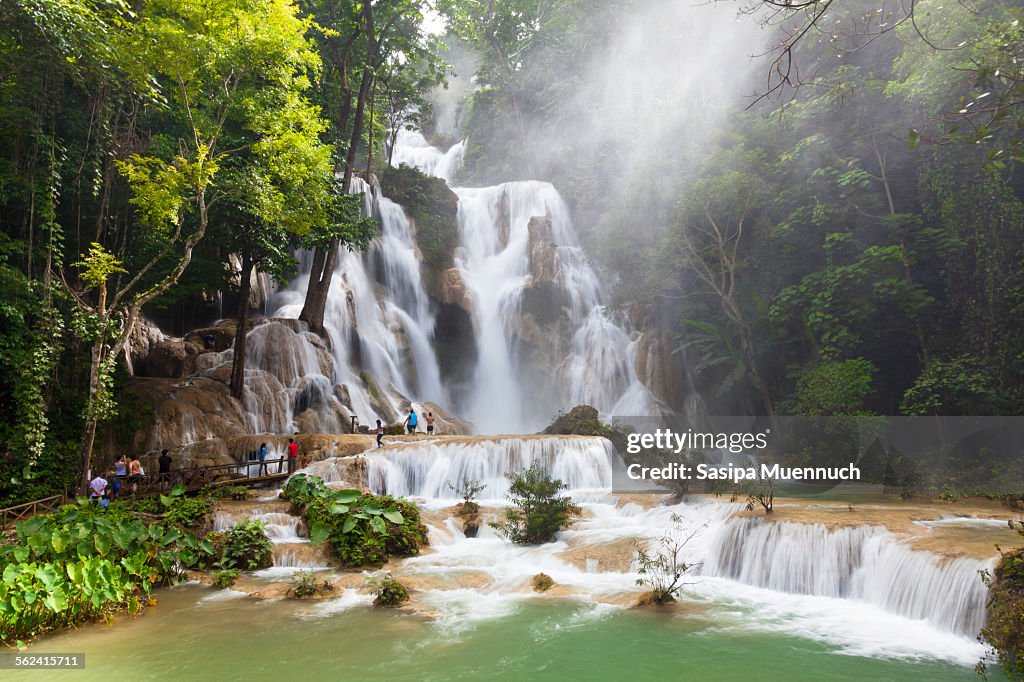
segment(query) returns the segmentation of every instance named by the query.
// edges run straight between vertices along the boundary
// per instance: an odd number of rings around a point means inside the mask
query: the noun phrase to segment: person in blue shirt
[[[411,408],[408,416],[404,423],[407,428],[407,433],[412,434],[416,432],[417,422],[417,416],[413,408]]]
[[[258,453],[258,459],[260,464],[258,471],[258,476],[269,473],[265,462],[267,453],[267,445],[265,442],[260,445]]]

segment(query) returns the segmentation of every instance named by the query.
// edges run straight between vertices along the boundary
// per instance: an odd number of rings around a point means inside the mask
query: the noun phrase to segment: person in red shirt
[[[298,458],[298,452],[299,448],[292,438],[289,438],[289,443],[287,447],[288,455],[288,464],[289,474],[294,473]]]

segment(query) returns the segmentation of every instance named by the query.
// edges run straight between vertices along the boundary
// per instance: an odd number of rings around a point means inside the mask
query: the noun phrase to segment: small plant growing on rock
[[[473,515],[479,513],[479,506],[475,501],[475,497],[486,488],[486,485],[475,479],[470,479],[467,477],[463,477],[457,487],[450,482],[447,486],[463,499],[460,513],[464,515]]]
[[[231,587],[239,578],[241,574],[241,570],[234,568],[227,568],[219,570],[213,571],[210,575],[213,581],[213,585],[218,588],[223,589]]]
[[[327,593],[333,590],[333,586],[328,580],[318,580],[312,571],[300,571],[292,579],[288,592],[290,594],[297,598],[303,598]]]
[[[544,573],[539,573],[533,577],[531,583],[534,591],[541,593],[545,592],[555,584],[552,578],[548,575]]]
[[[245,570],[256,570],[269,567],[272,562],[273,543],[265,534],[265,524],[258,520],[248,520],[236,525],[227,531],[223,549],[222,566],[238,566]]]
[[[510,482],[509,498],[514,506],[506,511],[504,522],[490,524],[499,534],[518,544],[540,544],[551,541],[559,531],[571,525],[573,517],[579,513],[579,507],[572,503],[571,498],[558,495],[560,491],[568,487],[561,480],[553,479],[543,468],[539,461],[534,461],[528,468],[518,473],[505,474]]]
[[[685,547],[702,529],[690,530],[684,526],[682,518],[673,513],[671,529],[657,541],[656,548],[652,553],[639,542],[634,543],[638,568],[637,573],[641,576],[636,581],[637,585],[651,590],[641,604],[665,604],[674,602],[678,593],[688,584],[685,580],[687,574],[698,568],[701,564],[687,564],[681,556]]]
[[[373,604],[380,607],[395,607],[407,602],[410,598],[408,591],[402,584],[391,576],[391,574],[387,574],[382,578],[372,578],[367,581],[376,595]]]
[[[773,514],[774,496],[774,484],[773,479],[769,478],[764,480],[751,481],[736,489],[730,501],[734,501],[742,496],[746,496],[746,507],[747,511],[752,511],[759,506],[764,509],[765,515]]]

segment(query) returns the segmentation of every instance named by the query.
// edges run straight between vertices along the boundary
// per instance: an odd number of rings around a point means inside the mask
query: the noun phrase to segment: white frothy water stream
[[[533,595],[529,580],[540,571],[548,574],[565,594],[614,608],[636,589],[636,566],[630,562],[632,541],[651,542],[665,534],[677,514],[688,528],[701,530],[685,548],[686,561],[703,565],[686,594],[709,604],[716,628],[781,632],[817,639],[853,655],[940,659],[971,666],[984,651],[974,638],[983,623],[986,592],[976,572],[992,563],[965,558],[947,559],[911,548],[885,529],[868,526],[830,530],[821,526],[732,517],[742,505],[706,498],[692,498],[680,504],[647,508],[619,500],[609,492],[613,452],[606,440],[595,438],[504,437],[454,443],[423,443],[367,455],[370,485],[375,492],[411,496],[425,509],[445,508],[459,500],[448,484],[466,476],[488,483],[480,502],[489,507],[508,490],[504,475],[536,459],[570,486],[567,492],[580,502],[585,514],[552,543],[536,547],[518,546],[503,540],[485,522],[477,538],[467,539],[454,517],[429,527],[432,552],[402,561],[401,573],[452,585],[426,589],[417,601],[435,614],[441,627],[456,633],[482,620],[507,616]],[[498,519],[497,513],[485,514],[484,522]]]
[[[582,252],[565,203],[551,183],[527,180],[479,188],[453,187],[459,201],[458,216],[460,245],[454,260],[472,300],[478,352],[470,393],[462,411],[482,433],[500,433],[504,430],[527,432],[545,423],[556,409],[586,403],[605,414],[654,415],[662,409],[637,376],[634,345],[624,321],[608,314],[603,305],[608,293]],[[547,385],[529,381],[520,341],[530,330],[522,308],[524,295],[534,283],[530,267],[530,220],[537,217],[550,219],[555,255],[555,283],[567,302],[559,316],[568,324],[569,349],[558,366],[548,368]],[[402,131],[395,152],[395,164],[405,163],[449,181],[461,160],[462,142],[444,153],[428,145],[419,133]]]

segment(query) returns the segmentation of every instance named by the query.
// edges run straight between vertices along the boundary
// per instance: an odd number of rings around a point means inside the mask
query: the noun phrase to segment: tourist
[[[133,495],[137,494],[139,485],[143,474],[143,470],[140,462],[137,456],[132,456],[128,466],[128,481],[130,485],[130,489]]]
[[[120,492],[123,486],[121,479],[117,477],[116,472],[108,472],[110,493],[109,495],[111,500],[115,500],[118,499]]]
[[[109,506],[108,489],[108,482],[99,474],[89,482],[89,501],[98,505],[105,509]]]
[[[258,452],[259,467],[258,472],[258,476],[269,473],[266,465],[267,445],[265,442],[260,445]]]
[[[378,448],[383,446],[382,440],[384,433],[384,428],[380,419],[377,419],[376,422],[377,426],[376,433],[376,440]]]
[[[289,474],[294,473],[298,459],[299,445],[291,438],[289,438],[289,443],[287,448],[288,452],[288,470]]]
[[[167,449],[163,449],[158,460],[159,466],[159,480],[162,489],[169,487],[170,479],[170,469],[172,461]]]
[[[407,433],[411,435],[411,434],[415,433],[417,424],[417,416],[413,408],[410,408],[409,415],[403,423],[403,425],[407,427]]]
[[[435,419],[431,412],[429,412],[426,418],[427,424],[427,433],[431,436],[434,432],[434,427]]]
[[[114,463],[114,479],[117,483],[117,491],[119,492],[125,481],[127,474],[127,456],[123,453]]]

